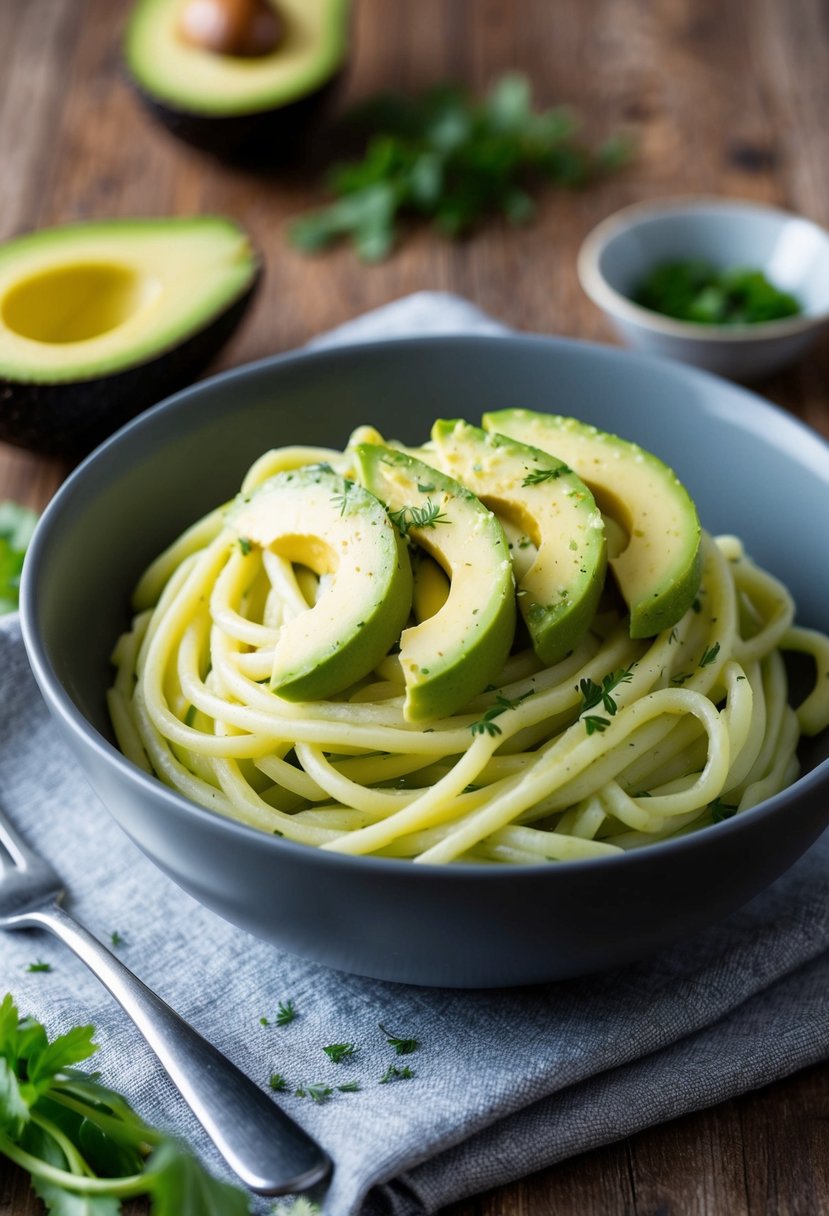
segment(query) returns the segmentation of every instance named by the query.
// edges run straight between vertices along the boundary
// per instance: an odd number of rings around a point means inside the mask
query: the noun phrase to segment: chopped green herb
[[[393,1081],[411,1079],[416,1075],[412,1069],[407,1066],[400,1068],[394,1065],[390,1065],[380,1079],[380,1083],[383,1084]]]
[[[358,1050],[353,1043],[338,1043],[323,1047],[323,1050],[333,1063],[338,1064],[344,1060],[355,1056]]]
[[[297,1012],[293,1000],[278,1003],[277,1012],[275,1021],[277,1026],[285,1026],[292,1022],[297,1016]]]
[[[113,948],[117,948],[125,943],[125,939],[119,931],[116,930],[111,932],[110,937],[110,942]]]
[[[633,294],[633,300],[647,309],[687,322],[723,326],[761,323],[798,315],[802,310],[799,301],[792,295],[775,287],[760,270],[737,268],[723,270],[703,261],[688,260],[667,262],[654,268]]]
[[[576,138],[576,117],[566,108],[535,111],[527,78],[515,73],[504,76],[482,102],[474,102],[462,88],[445,86],[418,96],[384,95],[364,105],[352,117],[368,135],[363,159],[336,167],[327,180],[334,202],[295,221],[288,232],[293,245],[305,252],[315,252],[341,240],[349,240],[364,261],[377,261],[389,255],[401,231],[401,220],[411,219],[429,222],[439,232],[452,240],[465,236],[490,217],[501,215],[514,225],[528,222],[536,211],[532,191],[546,182],[573,188],[621,165],[631,150],[618,136],[593,152]]]
[[[679,673],[671,677],[671,683],[677,686],[681,686],[692,677],[693,673],[685,672],[687,673]]]
[[[714,662],[718,655],[720,650],[720,646],[718,642],[713,644],[710,648],[706,649],[701,658],[699,663],[699,667],[702,668]]]
[[[435,488],[435,485],[431,483],[422,484],[418,482],[417,487],[418,491],[422,493],[427,493],[434,492]]]
[[[26,967],[26,971],[30,973],[48,973],[52,971],[52,966],[49,962],[38,961],[31,963]]]
[[[350,491],[354,488],[354,482],[348,479],[343,479],[344,488],[343,492],[333,495],[331,501],[334,506],[338,506],[340,510],[340,516],[345,515],[348,505]]]
[[[335,1091],[332,1087],[319,1083],[309,1084],[302,1087],[304,1092],[300,1095],[298,1090],[297,1092],[298,1096],[308,1096],[315,1104],[323,1104],[328,1101]]]
[[[584,723],[586,730],[588,736],[597,733],[603,733],[610,725],[609,719],[596,715],[587,715],[582,720]]]
[[[415,505],[406,505],[398,509],[388,512],[390,518],[402,537],[406,537],[412,528],[421,528],[434,527],[440,523],[449,523],[445,513],[441,512],[438,504],[433,503],[431,499],[427,498],[426,503],[421,506]]]
[[[501,728],[492,720],[510,710],[516,709],[523,701],[533,694],[534,690],[530,689],[518,698],[512,700],[499,693],[496,697],[494,706],[487,710],[481,718],[470,725],[469,729],[473,735],[488,734],[493,737],[502,734]]]
[[[399,1037],[394,1035],[390,1032],[380,1023],[379,1027],[387,1039],[388,1044],[393,1047],[397,1055],[405,1055],[413,1053],[419,1048],[420,1044],[419,1040],[412,1038]]]
[[[286,1092],[288,1088],[288,1080],[281,1074],[275,1072],[270,1075],[268,1084],[271,1090],[275,1092]]]
[[[549,469],[537,468],[533,470],[525,476],[521,484],[525,487],[543,483],[551,480],[555,480],[566,474],[572,473],[572,470],[565,463],[557,467]]]
[[[54,1216],[115,1216],[123,1199],[149,1195],[154,1216],[203,1216],[207,1212],[231,1216],[248,1216],[249,1194],[213,1178],[179,1143],[144,1122],[121,1095],[99,1083],[97,1076],[75,1067],[96,1052],[93,1026],[78,1026],[50,1041],[42,1024],[20,1015],[9,993],[0,1004],[0,1153],[30,1173],[33,1188]]]
[[[629,669],[622,669],[603,677],[601,686],[597,685],[591,678],[580,679],[579,687],[582,697],[580,714],[601,704],[611,717],[616,714],[618,707],[612,693],[620,684],[630,682],[633,672]]]
[[[360,1091],[361,1087],[360,1083],[356,1080],[352,1080],[336,1087],[339,1092],[356,1092]]]
[[[251,552],[252,546],[252,542],[247,537],[239,537],[238,540],[239,547],[243,555],[246,556]]]

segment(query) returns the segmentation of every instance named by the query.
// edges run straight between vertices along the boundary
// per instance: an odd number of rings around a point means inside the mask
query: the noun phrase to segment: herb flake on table
[[[394,94],[377,97],[352,112],[351,122],[368,135],[362,159],[334,167],[327,179],[334,202],[293,221],[288,234],[295,247],[308,254],[347,239],[365,262],[379,261],[389,255],[401,235],[401,222],[423,221],[451,239],[464,237],[495,215],[517,225],[528,222],[535,214],[535,195],[544,184],[575,188],[623,164],[630,156],[630,144],[616,135],[593,150],[579,138],[577,117],[564,106],[539,111],[533,107],[530,84],[524,75],[513,73],[503,76],[484,99],[476,102],[462,87],[448,85],[414,96]]]
[[[400,1037],[389,1032],[382,1024],[378,1024],[380,1029],[386,1037],[388,1044],[394,1048],[396,1054],[401,1055],[411,1054],[420,1048],[420,1041],[412,1037]]]

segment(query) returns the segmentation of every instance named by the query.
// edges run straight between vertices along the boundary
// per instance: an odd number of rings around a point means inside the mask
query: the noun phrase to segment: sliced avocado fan
[[[588,631],[603,589],[606,565],[603,519],[588,488],[566,464],[545,452],[496,433],[488,433],[461,420],[437,420],[432,429],[435,463],[477,495],[513,531],[512,551],[518,589],[518,604],[537,654],[544,664],[554,664],[571,651]],[[532,555],[527,562],[520,560],[525,552]]]
[[[608,561],[630,614],[630,633],[633,638],[650,637],[676,624],[691,606],[698,592],[700,577],[700,525],[694,503],[674,472],[655,456],[635,444],[573,418],[518,409],[510,409],[484,414],[483,425],[488,432],[497,432],[550,453],[570,466],[591,490],[601,510],[620,525],[628,539],[624,549]]]
[[[328,466],[317,465],[278,474],[261,485],[252,495],[239,497],[228,510],[227,522],[237,533],[244,553],[257,545],[332,579],[315,604],[282,626],[274,652],[271,688],[286,700],[297,701],[323,699],[341,692],[372,672],[398,638],[411,610],[412,578],[408,550],[380,502],[363,487],[334,473]]]
[[[404,715],[410,722],[437,719],[456,712],[497,678],[509,653],[515,631],[515,600],[512,568],[505,533],[495,516],[467,488],[438,470],[398,450],[379,445],[358,444],[353,448],[364,485],[385,504],[399,532],[434,558],[449,578],[448,596],[437,612],[404,631],[400,639],[400,660],[406,688]]]

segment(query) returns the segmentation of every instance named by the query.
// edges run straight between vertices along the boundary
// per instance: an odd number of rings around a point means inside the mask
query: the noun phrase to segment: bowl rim
[[[611,285],[601,270],[601,257],[610,240],[639,226],[642,222],[665,215],[723,211],[761,214],[779,218],[781,224],[796,221],[813,229],[829,248],[829,231],[810,218],[766,203],[707,195],[684,195],[633,203],[611,214],[597,224],[584,239],[577,255],[577,274],[584,293],[603,311],[647,329],[690,342],[703,342],[747,344],[795,336],[819,328],[829,320],[829,303],[823,309],[773,321],[746,323],[730,326],[682,321],[659,313],[638,304]]]
[[[433,882],[438,875],[462,883],[509,883],[517,875],[536,879],[566,872],[638,867],[648,857],[666,858],[710,847],[718,840],[752,831],[755,825],[778,812],[783,803],[808,797],[829,764],[829,757],[798,777],[792,785],[744,812],[712,826],[609,856],[495,866],[476,866],[425,864],[403,859],[331,852],[272,835],[196,803],[131,762],[79,709],[55,671],[39,629],[36,588],[50,532],[63,508],[114,450],[129,446],[133,436],[200,395],[282,367],[368,356],[401,348],[509,345],[565,351],[574,349],[611,362],[637,363],[662,375],[700,380],[743,398],[750,409],[770,412],[793,431],[825,447],[829,462],[829,443],[815,430],[752,391],[705,370],[655,356],[585,340],[508,331],[505,335],[457,333],[372,340],[326,347],[303,348],[245,363],[200,381],[172,395],[127,423],[91,452],[67,477],[43,512],[28,549],[20,587],[20,625],[29,663],[47,707],[78,741],[142,797],[163,802],[172,814],[195,820],[203,826],[280,853],[287,849],[301,863],[358,869],[363,873],[391,876],[407,882]]]

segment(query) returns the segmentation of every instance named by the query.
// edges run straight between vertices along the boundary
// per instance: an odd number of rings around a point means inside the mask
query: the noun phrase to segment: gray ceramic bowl
[[[629,345],[654,354],[671,357],[740,380],[759,378],[797,360],[813,345],[829,321],[829,233],[807,219],[755,203],[721,199],[675,199],[633,205],[609,217],[590,233],[581,249],[578,262],[579,278],[586,293],[605,313],[622,339]],[[669,318],[635,304],[630,297],[652,268],[671,260],[704,260],[722,269],[737,267],[760,269],[778,287],[792,293],[801,302],[802,314],[778,321],[727,327],[689,323]]]
[[[829,629],[829,529],[815,525],[829,518],[829,448],[800,423],[741,389],[675,364],[587,344],[525,337],[421,339],[281,357],[220,376],[155,407],[104,444],[68,480],[43,517],[28,555],[22,589],[23,628],[30,659],[47,703],[98,794],[130,836],[172,879],[221,916],[280,946],[335,968],[414,984],[468,987],[535,983],[615,966],[686,937],[747,901],[789,866],[829,822],[829,770],[822,745],[805,756],[808,771],[792,788],[742,816],[688,837],[611,859],[515,868],[443,868],[325,853],[264,835],[198,807],[131,765],[113,744],[104,701],[111,644],[128,619],[128,600],[137,576],[152,557],[199,514],[232,495],[252,460],[270,445],[295,442],[341,444],[355,424],[368,421],[408,442],[421,441],[435,415],[478,417],[482,411],[513,405],[571,413],[644,444],[675,467],[696,499],[708,529],[742,534],[751,553],[790,585],[799,601],[801,621]]]

